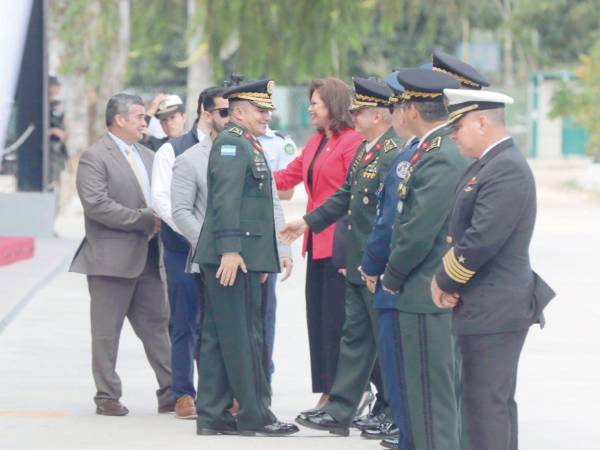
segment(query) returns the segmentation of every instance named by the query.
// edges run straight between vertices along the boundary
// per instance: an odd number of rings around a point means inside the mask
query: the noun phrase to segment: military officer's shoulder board
[[[230,133],[239,136],[241,136],[243,133],[242,129],[241,129],[238,127],[233,127],[228,130],[229,132]]]

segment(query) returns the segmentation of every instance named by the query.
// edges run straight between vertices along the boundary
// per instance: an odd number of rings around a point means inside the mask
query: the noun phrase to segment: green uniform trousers
[[[232,406],[233,397],[239,401],[240,409],[236,417],[238,430],[256,429],[275,422],[276,418],[270,410],[271,394],[264,365],[263,336],[263,326],[261,314],[261,294],[260,275],[257,271],[245,273],[238,271],[235,284],[229,287],[222,286],[216,277],[218,266],[203,264],[201,268],[206,288],[206,295],[198,364],[199,381],[197,395],[198,427],[217,428],[226,425],[232,425],[234,420],[227,410]]]
[[[323,409],[344,426],[350,426],[364,393],[367,388],[377,355],[377,338],[378,334],[377,321],[377,315],[373,307],[374,296],[370,293],[366,287],[346,281],[345,302],[345,312],[346,316],[342,332],[336,375],[332,387],[329,400]]]
[[[393,363],[390,359],[402,357],[402,364],[396,364],[404,373],[396,382],[401,381],[404,385],[400,391],[406,392],[408,408],[407,422],[413,436],[407,440],[414,442],[414,450],[458,450],[466,448],[462,416],[461,359],[457,338],[451,333],[452,314],[417,314],[398,311],[396,324],[393,328],[395,344],[393,351],[394,355],[387,354],[383,355],[384,362]]]

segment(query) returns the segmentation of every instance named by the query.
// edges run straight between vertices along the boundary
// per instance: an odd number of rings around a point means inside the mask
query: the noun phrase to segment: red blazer
[[[312,193],[307,183],[307,177],[309,168],[324,134],[323,132],[317,132],[310,137],[303,151],[299,156],[289,163],[286,169],[274,172],[274,176],[278,190],[289,190],[303,181],[308,197],[307,212],[311,211],[325,202],[329,196],[336,192],[344,182],[347,170],[358,148],[364,137],[353,129],[344,129],[331,137],[315,163],[313,170]],[[320,259],[331,257],[332,253],[335,223],[319,233],[313,234],[312,245],[312,259]],[[308,229],[304,236],[303,247],[303,255],[307,253],[308,237]]]

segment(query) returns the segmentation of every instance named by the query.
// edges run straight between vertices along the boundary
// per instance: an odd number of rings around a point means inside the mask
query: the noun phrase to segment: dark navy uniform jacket
[[[396,215],[403,204],[398,195],[398,188],[400,183],[405,177],[410,167],[410,160],[413,156],[418,146],[419,140],[415,137],[407,143],[391,162],[382,187],[379,193],[379,208],[375,223],[367,241],[361,264],[363,271],[369,275],[380,275],[384,273],[390,252],[392,228]],[[376,294],[374,307],[379,309],[392,308],[397,296],[381,289],[379,282]]]
[[[533,175],[525,159],[512,140],[508,138],[499,142],[470,167],[456,189],[449,221],[448,242],[450,247],[438,269],[435,276],[441,289],[450,293],[458,292],[462,298],[454,312],[453,323],[454,331],[457,335],[501,333],[527,329],[534,322],[543,322],[541,311],[554,295],[552,289],[530,268],[529,247],[534,227],[536,214],[536,190]]]

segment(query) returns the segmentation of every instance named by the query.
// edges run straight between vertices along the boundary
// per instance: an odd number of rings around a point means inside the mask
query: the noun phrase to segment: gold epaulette
[[[384,151],[385,153],[398,147],[397,143],[392,139],[390,138],[391,139],[386,139],[384,142]]]
[[[461,284],[465,284],[469,282],[472,277],[474,276],[475,272],[466,268],[463,264],[465,262],[465,258],[461,255],[457,259],[454,253],[454,247],[452,247],[445,255],[442,260],[444,269],[449,278],[456,282]]]
[[[228,130],[228,131],[233,134],[240,136],[243,134],[243,130],[238,127],[233,127]]]

